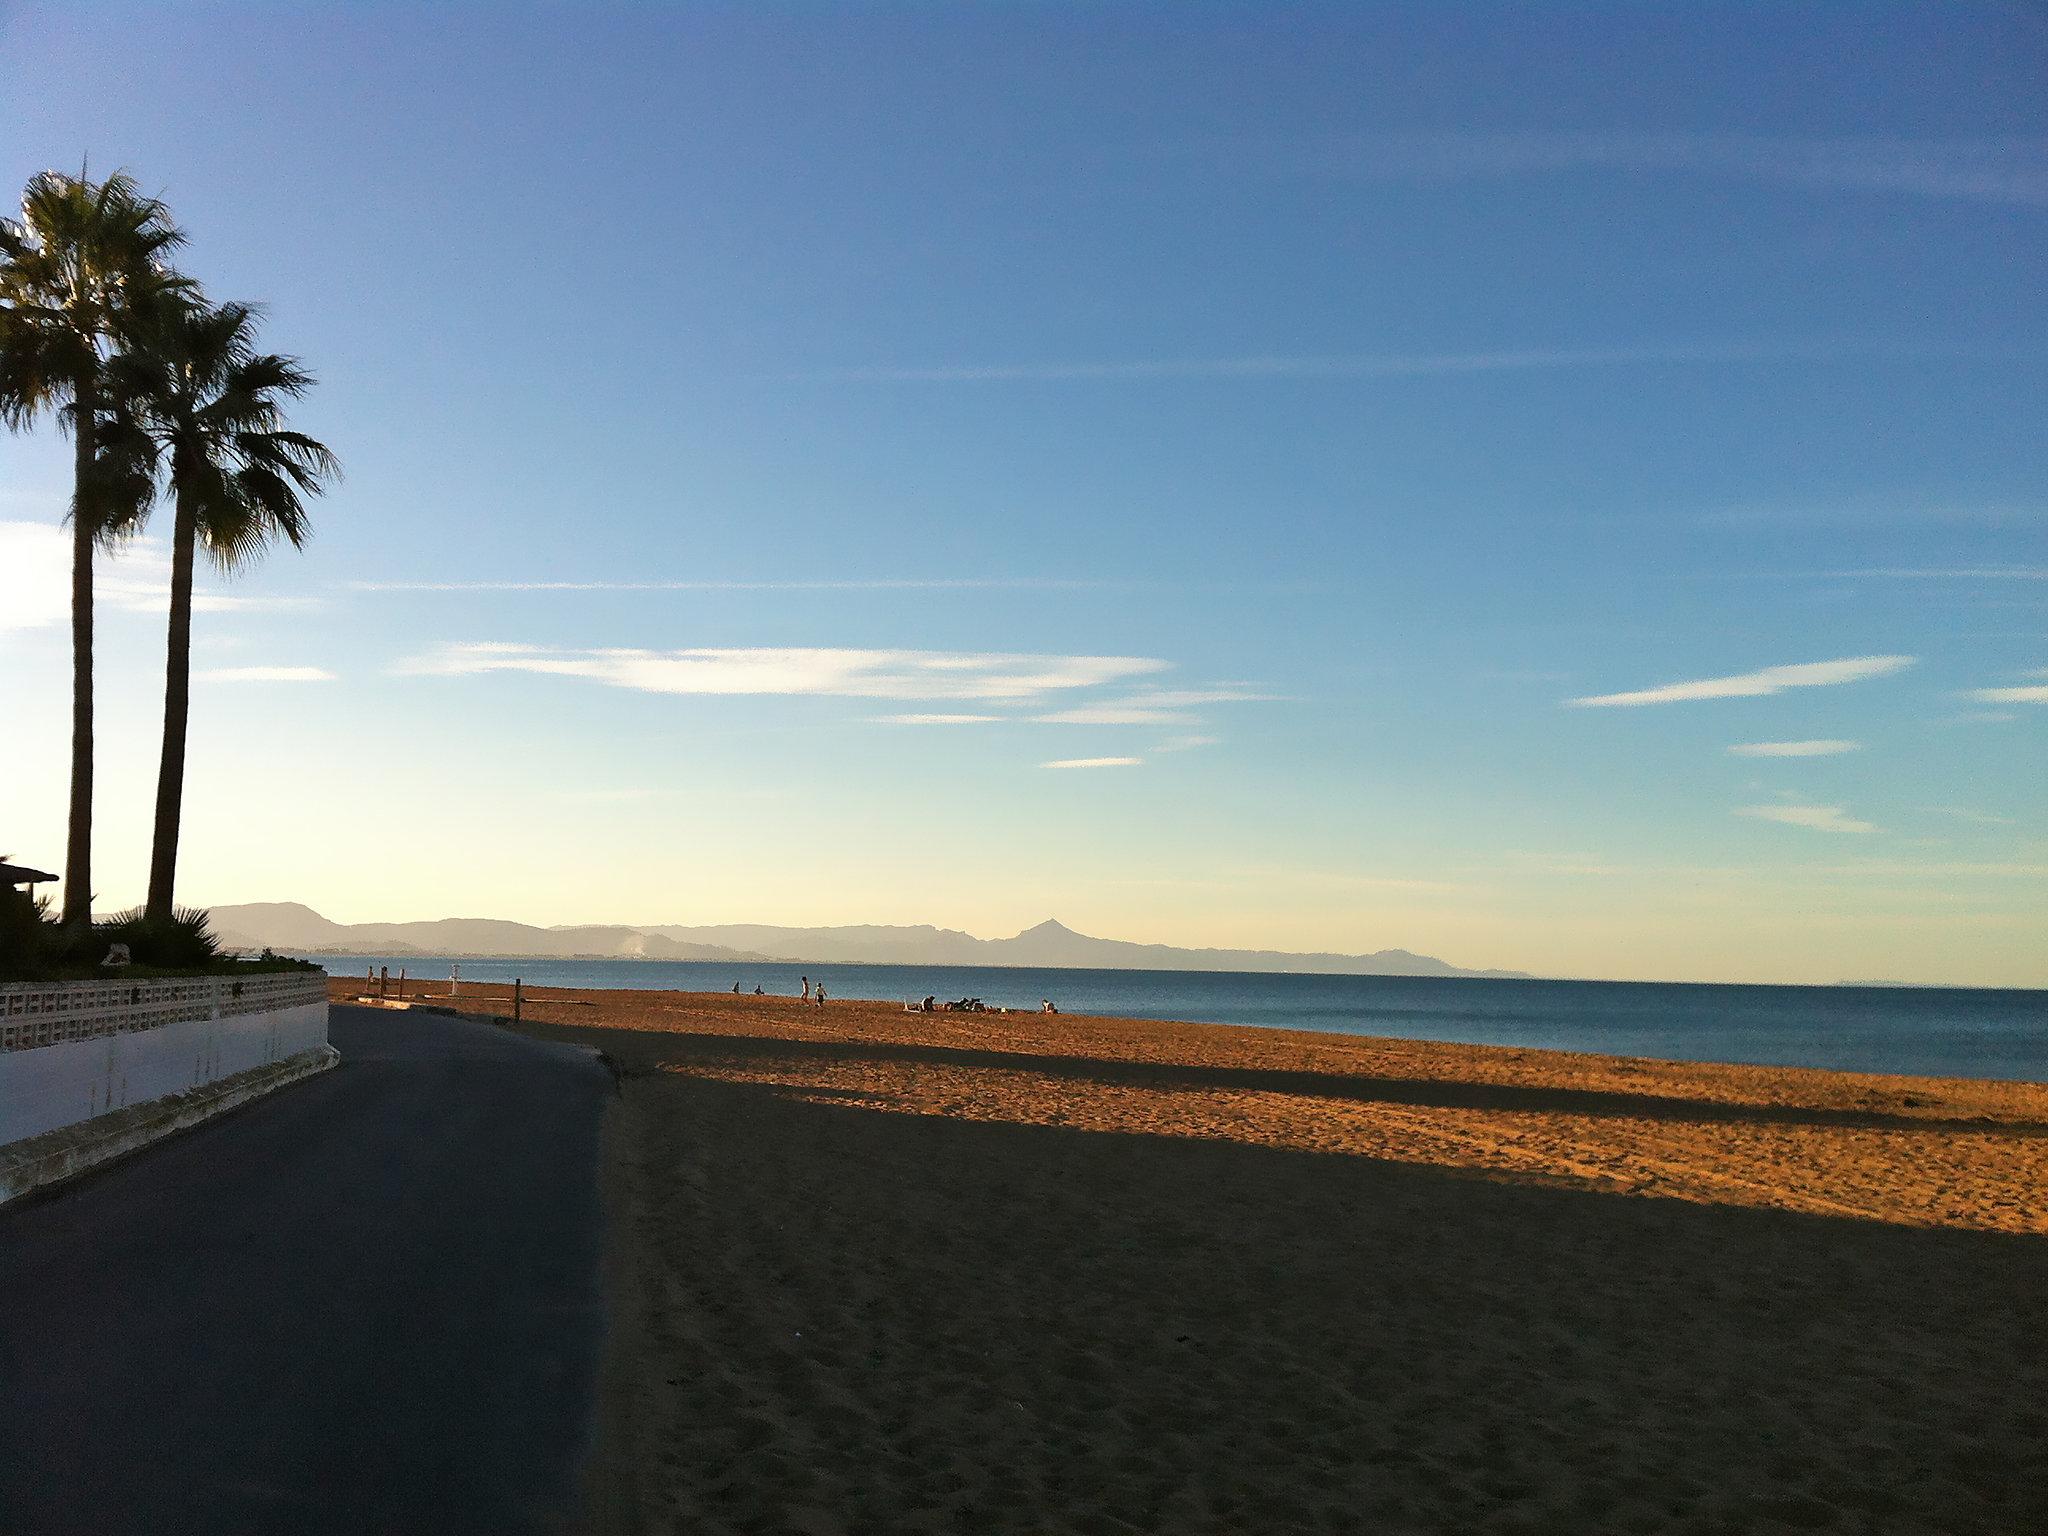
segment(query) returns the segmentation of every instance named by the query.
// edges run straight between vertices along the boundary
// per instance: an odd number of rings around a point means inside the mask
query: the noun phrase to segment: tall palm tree
[[[231,573],[255,559],[275,537],[300,548],[311,531],[304,503],[338,473],[338,461],[323,444],[284,425],[284,403],[308,390],[315,380],[294,358],[255,351],[256,314],[252,306],[230,303],[216,307],[184,297],[148,309],[109,370],[110,456],[126,479],[160,473],[174,516],[163,738],[146,921],[172,917],[188,724],[193,580],[196,557],[202,548],[218,568]]]
[[[72,433],[75,453],[72,529],[73,730],[63,921],[76,927],[90,923],[93,762],[93,555],[134,527],[146,510],[145,486],[101,451],[106,366],[122,330],[140,303],[184,291],[188,281],[167,267],[165,257],[185,240],[160,201],[142,196],[132,178],[118,172],[101,182],[46,171],[27,183],[21,220],[0,218],[0,421],[17,431],[45,412],[55,412]]]

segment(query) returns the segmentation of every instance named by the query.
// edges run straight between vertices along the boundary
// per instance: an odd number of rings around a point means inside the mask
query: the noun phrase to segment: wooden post
[[[514,1005],[513,1021],[517,1024],[521,1019],[523,1003],[522,982],[519,978],[515,978],[513,999]]]

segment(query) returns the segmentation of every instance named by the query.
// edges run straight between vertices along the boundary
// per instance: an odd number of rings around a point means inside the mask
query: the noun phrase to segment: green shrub
[[[207,912],[198,908],[177,909],[168,919],[152,920],[139,908],[94,923],[94,963],[104,958],[113,944],[127,944],[132,964],[167,970],[204,969],[221,959],[219,942],[209,929]]]
[[[180,909],[169,922],[152,925],[139,910],[119,914],[82,929],[68,929],[50,918],[48,899],[32,899],[24,890],[0,887],[0,981],[52,982],[124,977],[138,979],[197,974],[226,975],[321,969],[315,963],[277,955],[267,949],[258,958],[242,959],[222,954],[203,910]],[[116,943],[129,947],[130,965],[110,968],[101,964]]]

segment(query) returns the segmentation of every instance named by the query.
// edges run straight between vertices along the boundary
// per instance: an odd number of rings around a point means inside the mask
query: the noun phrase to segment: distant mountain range
[[[339,924],[298,903],[262,903],[212,908],[214,930],[229,948],[305,953],[448,956],[812,962],[819,963],[1278,972],[1420,976],[1523,977],[1522,972],[1466,969],[1397,948],[1362,954],[1294,953],[1264,950],[1194,949],[1090,937],[1050,920],[1007,939],[981,939],[961,931],[924,926],[858,926],[799,928],[755,924],[539,927],[503,920],[461,918],[402,923]]]

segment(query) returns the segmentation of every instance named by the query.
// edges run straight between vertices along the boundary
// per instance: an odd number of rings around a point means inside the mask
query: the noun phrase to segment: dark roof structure
[[[0,885],[15,886],[30,885],[58,880],[58,875],[10,863],[0,858]]]

